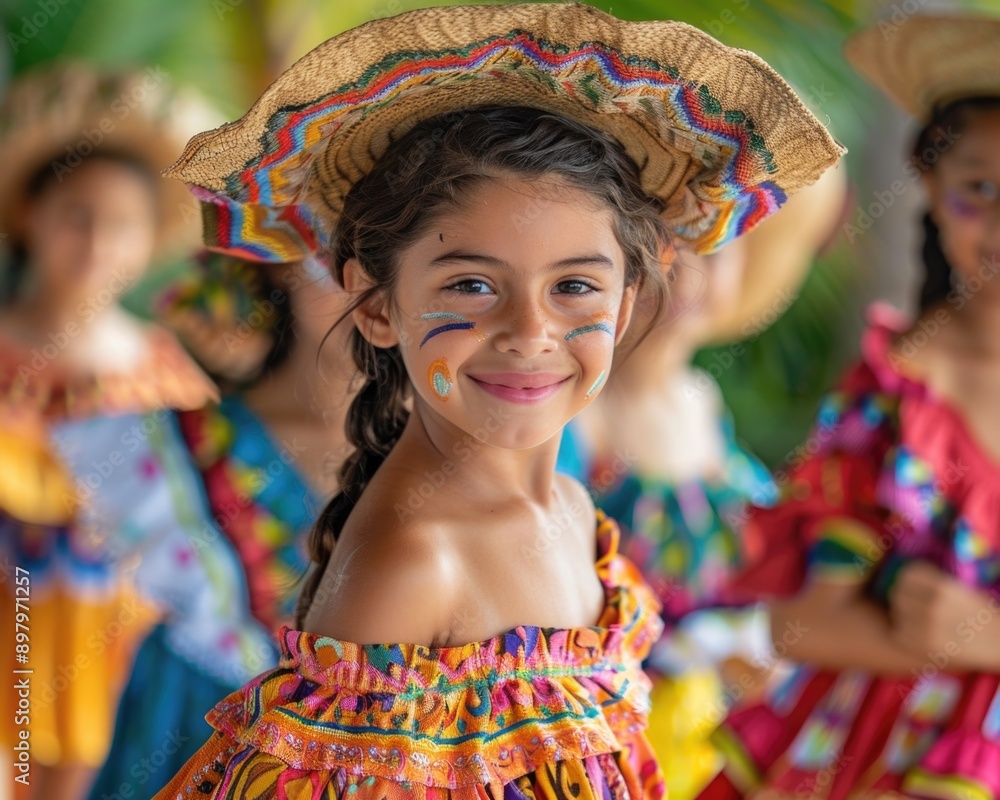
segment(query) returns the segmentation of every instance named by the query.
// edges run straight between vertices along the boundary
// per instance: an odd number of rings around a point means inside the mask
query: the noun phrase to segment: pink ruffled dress
[[[744,576],[739,588],[762,595],[795,591],[807,574],[865,584],[874,601],[884,604],[900,567],[914,559],[928,560],[966,584],[993,595],[981,613],[956,630],[956,647],[970,640],[1000,609],[1000,465],[982,451],[956,409],[935,396],[923,382],[900,371],[890,351],[895,334],[907,326],[888,307],[876,307],[862,342],[862,358],[825,402],[812,436],[802,448],[779,507],[758,511],[751,528],[767,538],[762,566]],[[717,733],[716,743],[728,758],[724,772],[701,794],[704,799],[742,796],[847,798],[894,797],[1000,799],[1000,674],[949,672],[947,653],[929,653],[926,666],[905,679],[879,677],[860,671],[832,671],[801,665],[786,679],[770,688],[763,702],[732,713]]]

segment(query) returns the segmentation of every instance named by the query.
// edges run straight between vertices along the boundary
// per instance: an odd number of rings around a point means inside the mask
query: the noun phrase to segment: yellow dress
[[[52,436],[53,427],[70,418],[144,411],[170,403],[198,406],[214,394],[214,388],[164,330],[153,327],[146,363],[129,374],[87,376],[72,372],[53,360],[37,368],[21,344],[0,337],[0,626],[9,636],[0,651],[0,667],[6,677],[0,690],[0,743],[8,754],[27,730],[31,765],[54,767],[70,765],[100,766],[110,743],[119,694],[136,648],[159,614],[130,587],[128,563],[109,557],[109,546],[115,533],[80,525],[81,509],[90,490],[69,473],[60,458]],[[16,630],[27,633],[27,652],[14,649]],[[28,682],[28,691],[20,693],[11,677]]]

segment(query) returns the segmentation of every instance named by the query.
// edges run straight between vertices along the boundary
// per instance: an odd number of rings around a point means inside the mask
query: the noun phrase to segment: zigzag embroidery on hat
[[[392,54],[366,70],[359,80],[299,108],[282,108],[271,115],[263,138],[265,152],[225,179],[227,190],[210,203],[218,210],[214,218],[206,217],[205,236],[210,246],[261,260],[289,261],[295,249],[310,251],[328,246],[327,234],[318,227],[319,217],[299,201],[314,173],[312,166],[324,140],[333,137],[340,128],[411,92],[454,81],[492,80],[501,72],[549,85],[554,95],[561,93],[596,111],[630,113],[663,121],[652,104],[662,103],[672,126],[704,147],[734,156],[723,161],[714,184],[700,184],[702,218],[696,223],[675,227],[679,235],[696,242],[701,249],[713,249],[755,225],[783,204],[786,192],[769,180],[750,186],[748,177],[776,171],[773,155],[745,112],[725,109],[706,86],[684,81],[673,67],[637,57],[626,57],[595,42],[573,49],[517,31],[457,49]]]

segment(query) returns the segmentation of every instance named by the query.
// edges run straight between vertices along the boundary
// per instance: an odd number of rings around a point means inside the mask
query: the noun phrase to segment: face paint
[[[970,203],[958,193],[954,191],[946,192],[945,203],[948,210],[957,216],[966,219],[974,219],[981,216],[982,210]]]
[[[424,320],[441,319],[450,319],[462,321],[466,319],[463,315],[450,312],[432,312],[421,315],[420,319]]]
[[[475,326],[476,322],[456,322],[440,326],[433,329],[425,335],[419,346],[421,348],[432,338],[440,334],[454,330],[472,330]]]
[[[606,371],[602,370],[593,384],[586,394],[585,396],[585,400],[589,400],[602,385],[606,375]]]
[[[447,400],[453,387],[449,370],[448,369],[446,359],[442,358],[431,363],[428,369],[428,377],[429,383],[433,391],[443,400]]]
[[[601,331],[610,335],[613,339],[615,335],[614,317],[606,313],[595,318],[600,320],[573,330],[566,334],[564,338],[568,341],[584,334],[597,331]]]
[[[468,330],[479,343],[485,341],[488,335],[475,329],[476,323],[467,321],[463,315],[450,312],[432,312],[421,315],[421,319],[425,320],[446,319],[458,320],[458,322],[450,323],[433,329],[421,340],[420,347],[422,348],[426,342],[435,336],[453,330]]]

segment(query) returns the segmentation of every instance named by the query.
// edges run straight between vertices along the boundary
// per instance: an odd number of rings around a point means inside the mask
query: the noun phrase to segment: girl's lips
[[[475,384],[488,393],[510,402],[521,403],[531,403],[543,400],[556,393],[569,378],[549,373],[520,374],[516,373],[496,373],[478,377],[468,376]]]

